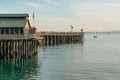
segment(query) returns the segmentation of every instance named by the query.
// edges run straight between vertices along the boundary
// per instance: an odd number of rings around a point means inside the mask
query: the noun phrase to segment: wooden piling
[[[29,58],[36,55],[34,54],[37,54],[37,48],[38,44],[37,46],[37,40],[31,39],[22,39],[10,40],[4,39],[6,40],[0,40],[0,59],[6,59],[4,60],[12,59],[12,58],[20,60],[22,58]]]

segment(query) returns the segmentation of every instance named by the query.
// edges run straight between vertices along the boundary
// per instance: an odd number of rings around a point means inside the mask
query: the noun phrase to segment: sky
[[[29,15],[29,19],[32,27],[33,23],[33,19],[32,16],[34,12],[35,24],[37,31],[58,31],[62,32],[66,31],[70,31],[70,25],[74,26],[73,27],[73,31],[78,32],[81,30],[81,27],[85,32],[90,31],[112,31],[116,30],[119,31],[120,29],[120,0],[0,0],[0,12],[1,14],[6,13],[6,14],[11,13],[28,13]]]

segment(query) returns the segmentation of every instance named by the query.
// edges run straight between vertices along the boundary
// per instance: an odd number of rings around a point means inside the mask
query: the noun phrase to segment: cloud
[[[34,8],[39,8],[40,6],[38,4],[29,2],[26,2],[25,5],[30,6]]]
[[[45,0],[45,2],[47,2],[49,4],[53,3],[52,2],[52,0]]]
[[[120,3],[115,2],[113,3],[90,3],[80,4],[80,3],[77,5],[71,5],[70,8],[71,13],[72,13],[76,16],[80,18],[85,23],[92,25],[109,27],[112,26],[120,26],[120,22],[119,24],[120,18],[119,20],[120,14],[119,16],[120,12],[119,10],[120,8]]]

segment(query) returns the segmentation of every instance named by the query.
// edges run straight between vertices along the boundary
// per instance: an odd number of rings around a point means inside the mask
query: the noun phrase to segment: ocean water
[[[34,58],[27,60],[15,61],[17,60],[5,61],[0,61],[0,80],[120,80],[120,33],[110,33],[110,35],[107,34],[109,33],[97,33],[98,38],[93,38],[93,33],[87,33],[85,34],[84,43],[68,44],[53,46],[49,46],[39,47],[38,50],[38,56],[35,58]]]

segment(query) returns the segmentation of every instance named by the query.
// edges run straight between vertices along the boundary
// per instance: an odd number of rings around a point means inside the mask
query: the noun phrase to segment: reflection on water
[[[74,75],[78,75],[76,74],[79,73],[79,69],[83,62],[84,54],[83,55],[84,49],[84,44],[80,43],[76,44],[69,44],[63,45],[53,46],[49,46],[38,49],[40,50],[39,54],[40,52],[39,57],[39,62],[41,62],[42,63],[41,68],[41,70],[39,70],[39,73],[42,73],[39,75],[39,79],[42,80],[74,80]]]
[[[8,60],[10,61],[6,60],[1,60],[0,63],[0,80],[23,80],[36,79],[33,77],[37,75],[37,66],[38,68],[37,61],[37,57],[32,58],[27,60],[23,59],[25,60]]]

